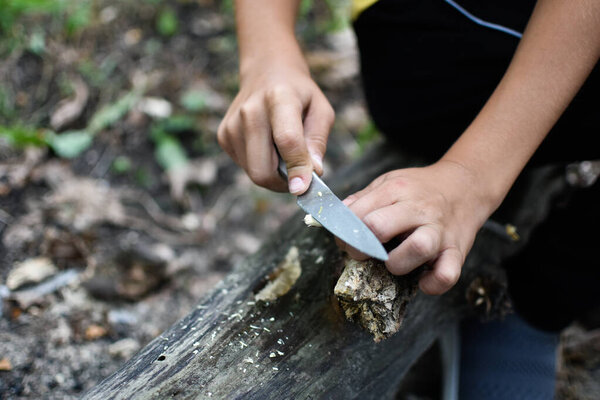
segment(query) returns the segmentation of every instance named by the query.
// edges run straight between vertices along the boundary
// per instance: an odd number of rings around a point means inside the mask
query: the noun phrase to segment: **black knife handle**
[[[280,176],[287,181],[288,179],[287,168],[284,160],[283,160],[276,147],[275,146],[278,158],[278,167],[277,169]]]

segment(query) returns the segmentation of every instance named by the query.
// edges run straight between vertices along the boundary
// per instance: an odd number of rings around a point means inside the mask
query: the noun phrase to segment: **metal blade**
[[[298,197],[297,204],[306,212],[310,214],[325,228],[333,234],[351,246],[363,253],[386,262],[388,258],[387,252],[379,241],[370,229],[347,207],[341,201],[319,177],[314,171],[312,177],[312,181],[307,191]]]

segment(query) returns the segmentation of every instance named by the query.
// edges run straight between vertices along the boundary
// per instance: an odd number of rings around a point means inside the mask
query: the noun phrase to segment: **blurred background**
[[[257,250],[261,243],[297,210],[293,197],[257,188],[219,148],[215,136],[220,121],[238,89],[237,58],[232,1],[100,0],[0,0],[0,301],[0,399],[39,398],[73,399],[113,372],[136,351],[184,315],[241,259]],[[314,75],[338,114],[325,161],[326,175],[360,156],[367,146],[381,139],[367,115],[360,87],[358,61],[346,0],[302,0],[297,33]],[[575,356],[562,352],[560,397],[572,398],[568,389],[579,385],[580,393],[593,393],[588,371],[600,371],[600,347],[593,352],[594,358],[576,356],[590,349],[575,347],[588,332],[575,326],[571,334]]]
[[[241,259],[251,253],[297,209],[293,197],[257,188],[220,149],[215,138],[218,125],[238,89],[237,56],[232,1],[92,0],[0,0],[0,295],[2,302],[0,321],[0,398],[74,398],[117,369],[122,362],[185,314]],[[355,45],[344,0],[303,1],[297,32],[316,77],[339,114],[325,168],[329,172],[357,157],[378,136],[367,117],[359,86]]]

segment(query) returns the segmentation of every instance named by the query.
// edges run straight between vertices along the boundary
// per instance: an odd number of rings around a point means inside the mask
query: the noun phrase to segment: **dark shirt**
[[[510,62],[519,41],[516,37],[476,24],[442,0],[381,0],[361,13],[354,25],[360,50],[362,75],[366,98],[374,123],[391,141],[431,161],[437,161],[473,120],[500,81]],[[600,71],[597,65],[584,86],[539,148],[530,163],[536,164],[559,161],[574,161],[600,158],[600,147],[596,143],[600,132]],[[460,5],[479,18],[522,32],[535,5],[533,0],[505,0],[499,1],[459,0]]]
[[[476,24],[442,0],[380,0],[360,14],[354,24],[360,50],[363,83],[368,106],[375,124],[393,144],[429,162],[438,160],[474,119],[500,81],[510,62],[519,41],[517,37]],[[546,221],[534,231],[529,246],[506,263],[510,292],[516,309],[535,326],[550,330],[559,330],[582,312],[600,303],[600,264],[596,254],[600,240],[597,227],[600,223],[600,181],[593,187],[575,194],[567,201],[556,201]],[[530,165],[600,159],[600,147],[596,144],[600,126],[600,71],[597,65],[581,90],[533,156]],[[459,0],[460,5],[479,18],[522,32],[535,5],[534,0]],[[591,233],[586,233],[586,227],[591,228]]]

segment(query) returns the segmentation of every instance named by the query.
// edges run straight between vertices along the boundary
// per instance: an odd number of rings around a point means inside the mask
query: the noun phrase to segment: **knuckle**
[[[326,148],[326,144],[327,142],[325,138],[321,136],[314,136],[309,139],[312,146],[312,147],[320,150],[324,150]]]
[[[386,234],[384,229],[381,228],[385,223],[385,218],[379,210],[374,210],[365,216],[363,220],[364,222],[375,235],[378,239],[382,241],[386,241],[389,239]]]
[[[434,272],[434,277],[436,281],[441,289],[445,290],[451,287],[458,281],[460,274],[460,270],[456,268],[446,268],[442,269],[436,269]]]
[[[217,139],[220,140],[224,137],[225,133],[225,125],[224,120],[222,120],[219,125],[217,131]]]
[[[228,142],[227,137],[228,139],[225,121],[222,121],[217,131],[217,140],[220,146],[224,149],[228,146]]]
[[[293,151],[298,148],[301,144],[302,140],[302,136],[297,132],[289,130],[283,131],[278,132],[275,136],[275,140],[278,147],[280,151],[285,152]]]
[[[260,170],[249,168],[247,172],[248,172],[248,175],[252,181],[253,182],[258,185],[262,187],[267,187],[271,185],[272,183],[272,176],[268,173],[262,170]]]
[[[428,257],[433,255],[436,250],[436,242],[432,235],[419,231],[415,231],[412,236],[410,242],[409,241],[411,251],[417,255],[424,257]]]
[[[353,208],[353,203],[359,198],[357,194],[353,194],[351,195],[346,197],[343,201],[343,203],[351,209]]]
[[[387,192],[391,194],[395,194],[397,193],[405,190],[407,184],[404,179],[396,177],[397,178],[389,178],[389,176],[387,180],[386,178],[386,185],[385,187]]]
[[[404,275],[408,273],[414,269],[414,267],[407,265],[403,257],[396,251],[392,250],[389,255],[389,259],[385,263],[386,267],[390,273],[397,276]]]
[[[253,118],[259,112],[259,108],[255,103],[251,101],[247,101],[241,106],[239,110],[240,116],[244,122],[247,122]]]
[[[233,119],[234,118],[229,118],[228,120],[224,122],[225,126],[224,127],[224,136],[228,138],[229,138],[236,134],[237,132],[237,125]]]
[[[310,164],[302,159],[294,159],[294,158],[286,162],[287,169],[290,176],[294,176],[298,175],[301,176],[305,176],[310,175],[311,171]]]
[[[266,90],[266,98],[272,102],[276,102],[288,96],[290,92],[290,88],[287,85],[283,84],[276,84]]]
[[[327,101],[327,108],[325,114],[325,119],[329,127],[330,127],[334,124],[335,118],[335,112],[332,106]]]

